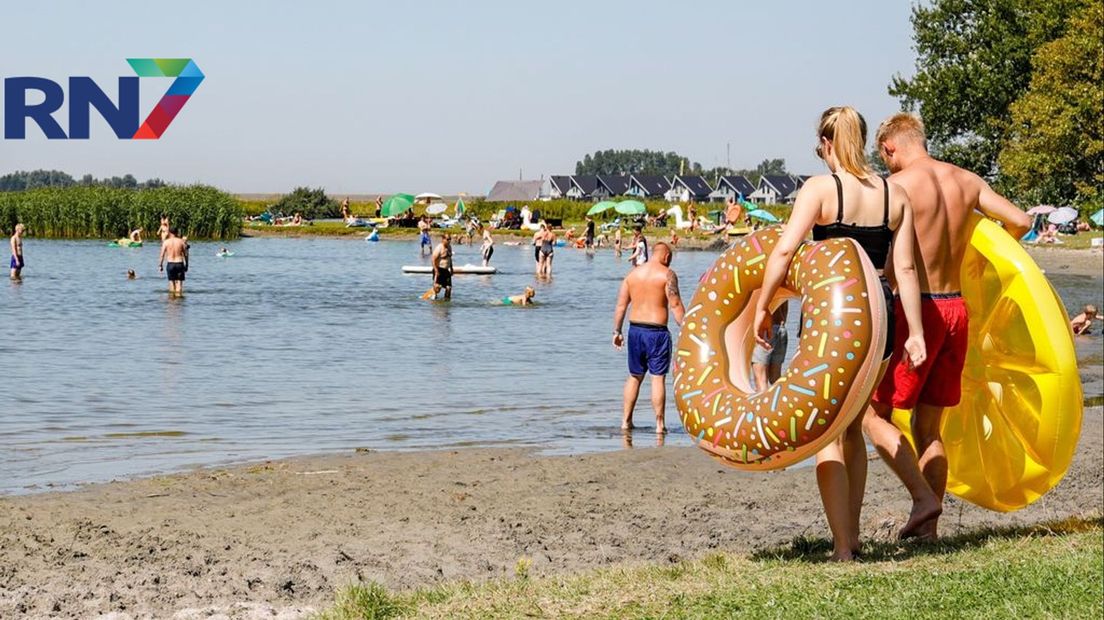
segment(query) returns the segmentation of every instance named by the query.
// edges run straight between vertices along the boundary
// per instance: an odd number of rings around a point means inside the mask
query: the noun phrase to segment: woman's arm
[[[920,366],[926,360],[926,348],[923,331],[920,301],[920,287],[915,265],[914,251],[915,237],[911,204],[906,194],[898,187],[898,195],[903,196],[901,223],[894,232],[892,247],[893,254],[892,259],[897,288],[909,330],[909,335],[904,346],[912,368]],[[887,308],[887,312],[894,312],[893,308]],[[893,338],[893,333],[886,337]]]
[[[822,205],[821,190],[827,177],[811,178],[799,191],[789,220],[785,226],[782,235],[769,256],[765,270],[763,286],[760,291],[754,317],[753,330],[757,344],[769,350],[771,346],[769,341],[772,331],[768,304],[782,284],[794,254],[816,222],[820,214]]]

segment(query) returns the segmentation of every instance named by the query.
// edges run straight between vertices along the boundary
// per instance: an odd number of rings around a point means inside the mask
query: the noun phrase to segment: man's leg
[[[841,442],[838,438],[816,454],[816,478],[825,513],[833,539],[833,553],[830,560],[837,561],[849,561],[853,559],[853,550],[859,546],[857,535],[850,527],[851,517],[848,479]]]
[[[656,416],[656,432],[661,434],[666,433],[665,420],[665,404],[666,400],[665,389],[665,375],[652,375],[651,380],[651,403]]]
[[[912,419],[913,436],[916,440],[919,457],[919,466],[928,485],[942,503],[945,493],[948,471],[948,467],[945,450],[941,434],[941,425],[944,408],[925,404],[918,404]],[[933,538],[937,537],[937,517],[928,520],[928,526],[921,531],[922,536]]]
[[[942,503],[932,490],[921,473],[916,454],[911,446],[891,420],[892,406],[880,403],[872,403],[866,412],[863,426],[878,452],[906,487],[913,501],[912,509],[908,521],[898,534],[902,539],[918,535],[917,529],[927,521],[938,516],[942,511]]]
[[[446,300],[450,300],[451,298],[452,287],[451,286],[447,286],[443,288],[445,292],[444,299]]]
[[[639,376],[629,375],[625,383],[623,391],[623,409],[622,430],[628,430],[633,428],[632,418],[643,376]]]

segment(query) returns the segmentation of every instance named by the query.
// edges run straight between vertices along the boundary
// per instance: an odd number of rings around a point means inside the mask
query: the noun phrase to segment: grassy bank
[[[117,238],[126,236],[133,229],[143,227],[148,238],[157,232],[161,215],[168,215],[181,234],[193,239],[231,239],[239,237],[243,213],[240,203],[229,194],[208,186],[171,186],[142,190],[84,186],[0,193],[0,229],[9,234],[18,222],[24,223],[30,236],[41,238]]]
[[[799,540],[784,548],[762,551],[749,558],[722,554],[670,565],[603,569],[575,576],[530,579],[526,559],[518,559],[517,578],[479,584],[461,583],[394,595],[378,585],[354,586],[339,593],[335,607],[319,615],[318,619],[335,620],[404,617],[458,618],[463,617],[757,618],[838,617],[871,618],[944,618],[1101,617],[1104,612],[1104,553],[1102,521],[1098,518],[1072,519],[1042,526],[983,531],[947,539],[935,545],[868,544],[864,563],[835,566],[822,561],[829,549],[826,540]]]

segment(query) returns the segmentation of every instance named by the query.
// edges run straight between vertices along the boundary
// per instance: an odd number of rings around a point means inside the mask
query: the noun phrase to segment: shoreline
[[[406,589],[458,580],[480,581],[511,575],[519,560],[528,559],[533,575],[556,575],[615,564],[668,564],[718,551],[748,553],[805,536],[827,537],[811,467],[764,473],[742,472],[719,465],[695,447],[667,446],[568,456],[541,456],[528,449],[477,448],[426,452],[358,452],[294,458],[89,485],[79,490],[0,497],[0,615],[83,617],[115,612],[122,617],[167,616],[190,609],[193,617],[248,606],[257,612],[296,616],[329,606],[335,590],[352,583],[376,580],[389,588]],[[992,513],[950,497],[942,524],[945,536],[986,527],[1036,523],[1068,516],[1094,516],[1104,510],[1103,428],[1101,407],[1086,409],[1077,455],[1065,479],[1043,499],[1015,514]],[[909,500],[883,462],[872,458],[863,519],[864,540],[890,541],[907,516]]]

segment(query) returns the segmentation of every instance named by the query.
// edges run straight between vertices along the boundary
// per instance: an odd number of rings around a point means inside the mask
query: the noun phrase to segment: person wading
[[[627,350],[629,375],[624,385],[622,427],[625,432],[633,428],[633,412],[645,374],[651,374],[651,401],[656,417],[656,433],[666,433],[665,418],[665,380],[670,364],[672,344],[667,325],[670,312],[674,314],[675,323],[681,325],[685,311],[680,294],[677,274],[669,267],[673,254],[666,242],[655,244],[650,260],[631,270],[621,284],[615,311],[612,344],[618,350],[622,350],[626,340],[622,334],[622,326],[627,310],[630,322]]]

